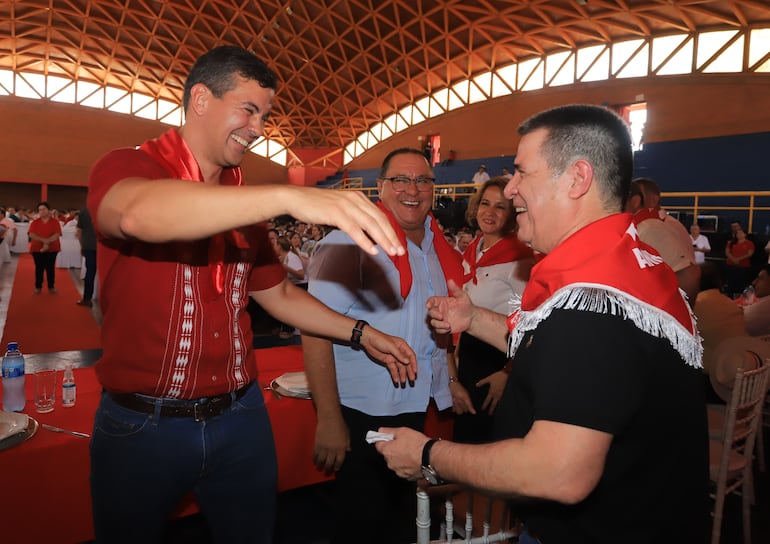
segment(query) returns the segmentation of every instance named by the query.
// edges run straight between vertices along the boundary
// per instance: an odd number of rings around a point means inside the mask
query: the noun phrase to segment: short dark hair
[[[465,214],[466,222],[474,228],[478,228],[476,217],[481,200],[486,190],[490,187],[498,187],[502,193],[508,182],[507,178],[500,176],[491,178],[483,183],[479,190],[473,196],[470,200]],[[511,199],[504,198],[509,214],[501,230],[501,235],[505,235],[511,232],[516,225],[516,216]]]
[[[185,112],[189,104],[192,87],[200,82],[208,87],[216,98],[220,98],[228,91],[232,90],[237,85],[232,76],[236,74],[246,79],[257,81],[263,88],[276,89],[277,85],[277,76],[268,66],[251,52],[237,46],[219,46],[200,56],[195,62],[189,74],[185,84],[183,98],[183,105]]]
[[[601,106],[581,104],[573,104],[550,109],[532,116],[519,126],[518,133],[523,136],[539,129],[546,129],[548,134],[542,147],[544,157],[554,174],[559,175],[575,160],[584,159],[592,164],[605,208],[611,211],[620,211],[626,199],[633,170],[633,154],[630,130],[625,121],[613,111]]]
[[[45,206],[47,209],[51,210],[51,206],[50,206],[48,201],[41,201],[36,205],[35,209],[37,209],[41,206]]]
[[[640,207],[643,208],[644,206],[644,192],[639,184],[634,180],[632,180],[629,185],[629,189],[627,197],[626,202],[630,201],[634,196],[639,196],[640,200]],[[624,204],[625,207],[625,201]]]
[[[661,192],[660,187],[657,182],[650,178],[644,177],[637,177],[632,180],[633,183],[638,185],[645,195],[650,194],[660,196]]]
[[[425,156],[423,152],[417,149],[413,148],[403,147],[390,152],[385,158],[382,163],[380,172],[378,177],[381,179],[385,177],[391,161],[395,156],[403,154],[411,154],[418,155],[425,159]],[[426,161],[427,164],[427,158]]]

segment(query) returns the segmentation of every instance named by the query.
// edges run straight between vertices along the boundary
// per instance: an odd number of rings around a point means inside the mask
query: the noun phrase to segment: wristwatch
[[[438,476],[437,472],[430,464],[430,451],[434,444],[441,440],[440,438],[434,438],[425,443],[422,453],[422,462],[421,469],[423,477],[432,485],[439,485],[445,482]]]

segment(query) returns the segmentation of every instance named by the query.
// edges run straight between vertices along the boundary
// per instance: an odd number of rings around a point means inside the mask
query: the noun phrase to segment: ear
[[[569,167],[572,178],[568,193],[570,198],[577,199],[585,195],[590,189],[593,183],[593,168],[590,162],[584,159],[578,159]]]
[[[211,91],[204,83],[197,83],[191,88],[190,93],[189,113],[193,113],[200,117],[206,110],[208,102],[211,97]]]
[[[381,199],[383,184],[383,183],[382,179],[378,178],[377,181],[378,195]]]

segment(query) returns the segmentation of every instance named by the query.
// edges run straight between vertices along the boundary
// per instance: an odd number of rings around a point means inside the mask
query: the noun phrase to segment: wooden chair
[[[753,495],[752,455],[770,375],[770,365],[765,364],[754,370],[744,372],[739,370],[736,375],[731,398],[726,410],[724,427],[721,440],[710,440],[709,452],[710,462],[710,477],[714,490],[711,496],[714,500],[712,539],[712,544],[719,544],[725,497],[728,493],[741,493],[742,501],[744,544],[751,544],[751,534],[750,511]]]
[[[424,479],[418,483],[417,494],[417,544],[441,544],[453,542],[471,544],[506,542],[518,535],[520,531],[505,500],[487,495],[458,484],[449,484],[432,486]],[[442,501],[444,520],[440,522],[439,538],[431,541],[431,498]]]
[[[757,453],[759,464],[759,468],[761,472],[765,472],[765,459],[764,436],[764,428],[770,428],[770,390],[765,397],[761,417],[760,431],[757,437]],[[770,343],[770,335],[765,335],[757,337],[757,338],[766,342]],[[765,364],[770,364],[766,362]]]

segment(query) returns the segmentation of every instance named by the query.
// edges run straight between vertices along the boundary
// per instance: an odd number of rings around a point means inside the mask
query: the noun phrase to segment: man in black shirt
[[[391,468],[403,477],[451,480],[515,498],[535,498],[514,506],[527,527],[519,542],[580,543],[704,542],[708,521],[708,441],[701,373],[702,348],[690,309],[678,288],[675,275],[653,248],[640,240],[631,215],[622,212],[632,173],[631,142],[627,126],[615,113],[597,106],[571,105],[542,112],[521,124],[515,174],[504,190],[518,212],[519,237],[545,256],[533,269],[519,308],[508,317],[475,307],[458,286],[452,286],[452,297],[433,297],[427,302],[431,322],[438,333],[467,331],[512,356],[510,377],[496,414],[497,442],[483,446],[436,441],[409,429],[378,429],[393,434],[395,440],[376,444]]]

